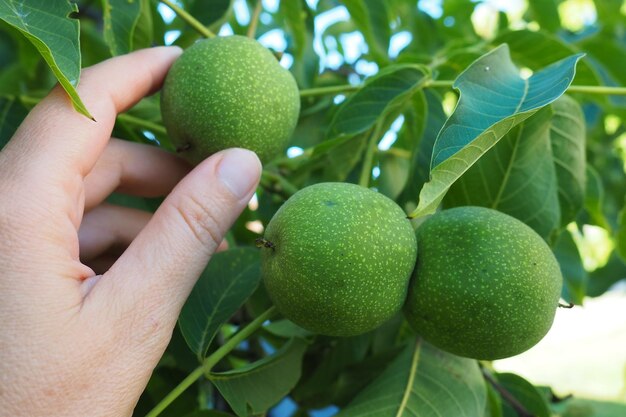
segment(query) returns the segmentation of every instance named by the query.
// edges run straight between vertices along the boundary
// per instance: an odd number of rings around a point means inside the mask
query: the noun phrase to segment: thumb
[[[182,306],[196,281],[212,255],[217,249],[225,234],[248,203],[258,185],[262,164],[253,152],[242,149],[230,149],[216,154],[200,164],[179,183],[158,209],[149,223],[107,273],[103,275],[88,295],[105,303],[115,302],[116,314],[121,314],[127,320],[129,316],[142,320],[148,318],[173,326]]]

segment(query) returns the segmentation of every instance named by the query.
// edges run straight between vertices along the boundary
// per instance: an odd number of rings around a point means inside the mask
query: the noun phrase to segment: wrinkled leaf
[[[451,187],[444,200],[445,206],[452,207],[469,205],[489,207],[511,215],[526,223],[546,240],[559,224],[560,214],[557,192],[557,180],[550,143],[550,129],[553,112],[550,107],[545,107],[507,133],[497,144],[486,153]]]
[[[486,391],[484,381],[476,361],[455,356],[441,351],[422,341],[409,344],[404,350],[387,368],[384,372],[361,392],[337,417],[361,417],[365,415],[372,417],[447,416],[469,417],[482,416],[486,401]]]
[[[263,413],[285,396],[294,387],[301,375],[302,358],[306,349],[307,343],[300,339],[292,339],[274,354],[250,365],[232,371],[217,373],[210,373],[209,378],[228,402],[236,414],[241,417]]]
[[[212,340],[220,326],[234,314],[254,291],[260,282],[260,259],[258,250],[254,248],[234,248],[227,251],[215,254],[198,280],[182,310],[179,319],[179,325],[182,333],[188,345],[201,362],[206,355]]]
[[[561,214],[561,226],[565,226],[573,221],[584,205],[586,181],[586,173],[585,138],[586,134],[584,116],[580,105],[571,97],[564,95],[552,104],[553,114],[550,127],[550,140],[558,184],[558,195]]]
[[[570,84],[575,74],[575,65],[582,55],[576,55],[560,61],[534,74],[528,79],[521,78],[518,69],[511,63],[507,45],[502,45],[476,61],[458,77],[454,84],[461,94],[457,107],[440,132],[435,143],[431,163],[430,180],[422,189],[417,209],[411,214],[412,218],[433,213],[452,184],[505,135],[509,130],[561,96]]]
[[[77,6],[67,0],[48,1],[44,0],[30,0],[26,2],[22,0],[0,0],[0,18],[21,32],[38,50],[62,86],[70,97],[75,109],[85,116],[93,119],[78,95],[76,88],[79,82],[81,62],[79,40],[79,20],[68,17],[73,13],[77,12]]]

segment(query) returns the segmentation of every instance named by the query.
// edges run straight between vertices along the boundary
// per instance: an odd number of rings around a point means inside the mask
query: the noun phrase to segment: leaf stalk
[[[176,4],[169,0],[159,0],[173,10],[177,15],[205,38],[214,38],[216,35],[210,30],[190,14]]]

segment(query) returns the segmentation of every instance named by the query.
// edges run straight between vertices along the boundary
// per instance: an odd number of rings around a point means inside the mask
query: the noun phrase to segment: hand
[[[153,48],[114,58],[84,70],[78,91],[97,123],[75,112],[63,90],[57,86],[28,116],[0,156],[0,411],[11,416],[129,416],[167,345],[180,310],[196,280],[227,231],[252,196],[259,179],[260,163],[252,152],[234,148],[214,155],[192,170],[178,158],[159,149],[110,138],[117,113],[125,111],[144,96],[158,89],[172,62],[180,55],[180,48]],[[154,215],[137,210],[103,204],[104,199],[115,190],[140,196],[168,196]],[[104,274],[98,275],[93,271],[107,263],[108,248],[128,246]]]

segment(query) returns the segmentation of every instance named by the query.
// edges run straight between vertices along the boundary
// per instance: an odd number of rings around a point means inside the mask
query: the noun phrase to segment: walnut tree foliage
[[[559,10],[562,0],[529,0],[521,16],[513,17],[502,11],[493,13],[492,23],[470,18],[482,1],[454,0],[442,2],[440,12],[427,11],[417,0],[283,0],[258,4],[253,0],[183,0],[175,2],[211,32],[247,35],[251,18],[259,21],[253,36],[262,41],[272,36],[284,39],[284,49],[274,51],[295,77],[302,94],[299,124],[285,153],[265,165],[256,205],[250,205],[228,234],[229,250],[213,257],[186,303],[171,341],[136,408],[136,416],[307,416],[311,410],[326,410],[316,415],[363,416],[462,416],[475,417],[575,415],[595,416],[626,415],[626,405],[555,398],[547,387],[536,387],[517,375],[497,373],[489,364],[455,356],[429,345],[412,332],[400,315],[370,333],[347,338],[318,337],[277,315],[266,314],[271,305],[260,280],[259,251],[253,245],[260,229],[291,194],[305,186],[325,181],[353,182],[372,187],[396,201],[414,221],[443,207],[476,205],[494,208],[524,221],[549,243],[560,264],[565,279],[562,299],[576,305],[601,294],[626,276],[626,124],[626,97],[611,93],[626,85],[626,6],[619,0],[594,0],[595,19],[576,28],[565,23]],[[185,49],[203,36],[198,29],[156,0],[0,0],[0,148],[8,141],[30,109],[56,82],[62,85],[77,111],[90,117],[76,90],[82,68],[137,49],[173,42]],[[118,117],[113,135],[174,151],[161,122],[158,92]],[[589,268],[579,235],[586,225],[604,230],[610,254]],[[154,211],[160,201],[112,195],[111,202]],[[189,374],[196,379],[157,412],[155,408]],[[252,322],[255,328],[240,341],[232,336]],[[325,18],[339,10],[346,18],[321,26]],[[346,41],[347,37],[363,39],[362,49]],[[407,40],[399,51],[395,46],[400,38]]]

